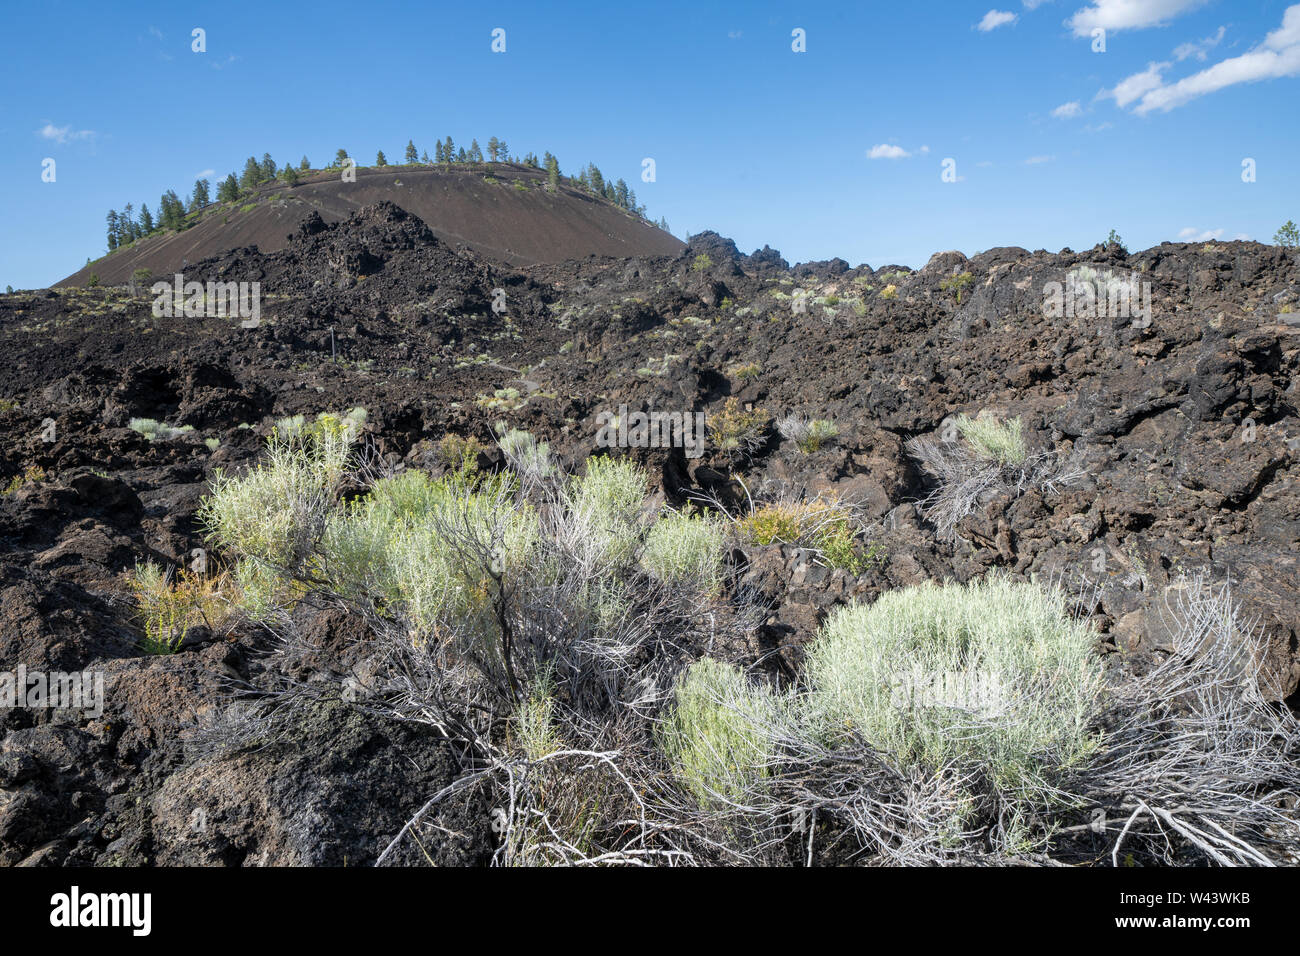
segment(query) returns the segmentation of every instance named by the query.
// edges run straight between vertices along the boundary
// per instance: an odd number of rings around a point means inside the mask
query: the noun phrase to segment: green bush
[[[659,518],[646,535],[641,561],[649,573],[662,583],[708,594],[719,593],[722,583],[724,529],[720,522],[704,517],[696,517],[686,513],[674,512]]]
[[[774,706],[770,694],[750,686],[743,674],[733,666],[706,658],[696,661],[677,681],[673,703],[658,733],[659,743],[680,783],[705,807],[741,797],[768,774],[769,745],[761,725]]]
[[[1027,452],[1022,433],[1022,423],[1019,417],[1003,423],[992,417],[978,417],[973,419],[962,413],[955,421],[956,428],[969,444],[978,457],[1005,465],[1018,465],[1025,461]]]
[[[1003,792],[1038,798],[1048,790],[1052,774],[1083,759],[1097,744],[1088,724],[1102,690],[1101,664],[1091,629],[1069,616],[1060,591],[998,578],[964,585],[926,585],[886,592],[872,605],[854,604],[833,611],[807,657],[809,725],[830,742],[850,733],[903,764],[929,773],[947,767],[982,776]]]
[[[436,479],[415,470],[375,482],[368,497],[353,502],[330,516],[319,549],[320,572],[331,590],[358,599],[379,598],[388,613],[402,614],[413,628],[413,639],[420,640],[451,619],[458,620],[483,643],[477,651],[490,652],[492,625],[489,601],[492,576],[510,577],[529,561],[537,535],[536,513],[513,502],[513,477],[507,474],[482,477],[464,469]]]
[[[194,431],[193,426],[171,426],[153,419],[143,418],[132,418],[128,423],[128,428],[141,434],[149,441],[164,440],[169,440]]]
[[[251,559],[279,570],[296,571],[309,554],[335,502],[337,487],[348,467],[354,431],[332,415],[309,427],[298,417],[278,422],[268,442],[267,460],[237,479],[215,470],[210,493],[200,505],[197,518],[210,540],[240,560]]]
[[[587,460],[586,475],[570,480],[569,506],[577,527],[588,537],[588,544],[604,561],[616,564],[623,562],[632,554],[640,538],[639,518],[648,487],[648,477],[644,469],[629,459],[599,457]]]
[[[548,442],[539,442],[526,430],[509,428],[504,422],[497,424],[495,429],[498,436],[498,443],[503,453],[523,478],[536,480],[548,477],[553,473],[554,469],[550,459]]]

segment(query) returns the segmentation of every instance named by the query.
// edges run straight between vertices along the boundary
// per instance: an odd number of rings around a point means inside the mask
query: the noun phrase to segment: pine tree
[[[624,179],[620,178],[615,185],[615,202],[621,207],[626,209],[631,208],[629,205],[629,189]]]
[[[405,163],[409,165],[414,164],[418,162],[418,152],[412,141],[408,139],[408,143],[405,152]]]
[[[119,245],[126,245],[132,242],[136,237],[136,225],[134,221],[134,207],[132,203],[127,203],[119,217]]]
[[[457,162],[463,164],[469,161],[468,155],[464,147],[460,147],[457,153]]]
[[[387,166],[388,164],[385,156],[382,150],[378,150],[375,165],[379,167]]]
[[[179,231],[184,226],[184,207],[174,190],[169,190],[162,195],[160,202],[160,214],[162,227]]]
[[[487,146],[488,156],[491,162],[497,162],[500,153],[500,143],[496,136],[492,136],[489,140]]]
[[[299,173],[293,166],[286,164],[280,175],[283,180],[291,186],[296,185],[299,179]]]
[[[247,191],[256,188],[261,178],[261,168],[254,157],[250,156],[246,161],[242,172],[239,179],[239,185],[242,190]]]
[[[218,185],[217,192],[217,200],[220,202],[233,202],[237,200],[239,196],[239,184],[232,172]]]
[[[345,166],[349,157],[347,151],[341,148],[337,150],[333,166],[339,168]]]
[[[511,161],[507,144],[503,139],[498,142],[498,152],[499,160],[503,162]]]
[[[429,157],[426,150],[422,152],[419,162],[424,165],[431,165]]]
[[[140,223],[143,234],[147,235],[153,232],[155,228],[152,215],[146,203],[142,204],[140,216]]]
[[[452,163],[456,161],[457,154],[452,137],[448,135],[445,141],[444,149],[444,153],[447,163]]]
[[[107,247],[110,252],[116,250],[118,243],[118,213],[114,210],[110,210],[107,215],[106,219],[107,233]]]
[[[210,185],[208,179],[200,179],[195,182],[190,202],[190,211],[193,212],[203,208],[210,203],[210,196],[209,191]]]
[[[443,144],[441,140],[437,140],[435,148],[435,159],[436,163],[440,164],[445,162],[445,157]]]
[[[277,165],[268,152],[264,154],[260,165],[261,177],[261,181],[271,181],[275,179],[277,172]]]
[[[308,172],[311,168],[308,158],[304,155],[301,160],[299,166],[299,170],[302,172]]]

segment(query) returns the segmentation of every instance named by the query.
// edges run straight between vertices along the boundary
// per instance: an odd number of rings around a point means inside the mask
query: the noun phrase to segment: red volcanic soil
[[[487,259],[510,266],[558,262],[592,255],[621,257],[677,255],[685,245],[671,234],[611,203],[562,182],[555,194],[546,188],[546,172],[522,165],[498,163],[434,167],[396,166],[356,169],[356,182],[343,182],[339,172],[321,173],[294,186],[280,183],[266,185],[237,203],[211,205],[201,220],[190,229],[150,237],[89,264],[55,286],[85,286],[93,273],[105,284],[126,283],[136,269],[147,268],[157,277],[184,270],[187,265],[243,247],[254,246],[266,254],[284,249],[290,235],[313,210],[327,223],[342,221],[365,205],[388,200],[423,220],[436,237],[454,247],[467,247]]]

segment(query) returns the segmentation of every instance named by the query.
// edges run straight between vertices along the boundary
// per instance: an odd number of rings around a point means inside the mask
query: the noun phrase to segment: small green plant
[[[950,291],[954,293],[956,304],[960,306],[962,299],[964,290],[973,280],[972,274],[968,271],[963,272],[949,277],[940,282],[940,288],[945,291]]]
[[[474,436],[468,438],[453,434],[447,434],[440,441],[438,447],[438,457],[447,467],[468,471],[477,471],[479,456],[487,451],[487,447]]]
[[[799,449],[805,454],[812,454],[824,446],[833,442],[839,435],[838,427],[832,420],[822,419],[805,420],[794,415],[781,420],[778,424],[778,430],[785,439],[794,441]]]
[[[676,512],[660,517],[647,532],[640,562],[661,583],[715,595],[721,589],[722,577],[724,530],[722,524],[715,519],[694,516],[688,511]]]
[[[736,529],[741,540],[758,545],[767,545],[778,543],[815,546],[823,536],[847,521],[848,511],[841,503],[830,499],[817,499],[810,501],[780,501],[761,505],[736,521]]]
[[[887,550],[877,542],[864,547],[858,542],[848,522],[843,521],[831,525],[819,535],[816,542],[826,564],[833,568],[842,569],[856,577],[872,569],[883,569],[887,560]]]
[[[561,749],[562,743],[554,724],[554,678],[548,673],[543,673],[534,680],[527,697],[520,705],[513,716],[514,739],[528,760],[536,762]]]
[[[211,437],[204,440],[204,443],[209,450],[209,451],[214,452],[220,447],[220,439],[216,437]]]
[[[1126,252],[1126,248],[1122,239],[1115,229],[1111,229],[1103,245],[1106,250]]]
[[[897,299],[898,293],[897,287],[891,283],[882,288],[880,293],[880,297],[889,300]]]
[[[193,426],[171,426],[153,419],[145,418],[132,418],[128,423],[128,428],[141,434],[150,442],[161,440],[170,440],[184,434],[188,434],[194,431]]]
[[[1022,433],[1022,423],[1019,417],[1004,423],[990,416],[979,416],[973,419],[962,413],[955,421],[956,429],[980,458],[995,461],[1003,465],[1019,465],[1027,459],[1027,451]]]
[[[1289,220],[1274,234],[1273,240],[1275,244],[1283,247],[1292,249],[1300,247],[1300,230],[1293,221]]]
[[[22,474],[16,476],[0,491],[0,495],[12,495],[24,487],[47,479],[48,475],[40,465],[29,465]]]
[[[725,457],[736,458],[752,454],[764,445],[767,438],[767,432],[772,418],[763,408],[754,407],[742,409],[737,397],[731,396],[726,401],[722,410],[709,423],[709,429],[715,446]]]
[[[702,253],[695,257],[692,264],[692,270],[698,272],[712,268],[713,264],[710,256],[706,253]]]
[[[705,658],[696,661],[678,680],[672,706],[658,733],[659,744],[679,780],[703,807],[710,807],[750,792],[754,785],[768,775],[769,746],[758,725],[774,705],[769,693],[750,686],[743,674],[732,665]]]
[[[476,399],[476,404],[488,410],[511,411],[521,407],[522,394],[518,389],[511,387],[496,389],[491,396],[485,395],[479,395]]]
[[[178,650],[190,629],[201,624],[215,630],[228,617],[234,605],[226,593],[230,583],[224,576],[211,576],[183,571],[174,576],[150,560],[137,565],[127,581],[137,603],[137,613],[145,634],[143,648],[149,654],[171,654]]]
[[[549,453],[549,444],[545,442],[537,442],[533,435],[525,430],[511,428],[502,421],[495,426],[499,446],[506,457],[521,475],[530,478],[543,478],[551,475],[554,469]]]
[[[728,371],[729,375],[738,381],[750,381],[758,378],[761,373],[761,365],[757,362],[732,366]]]

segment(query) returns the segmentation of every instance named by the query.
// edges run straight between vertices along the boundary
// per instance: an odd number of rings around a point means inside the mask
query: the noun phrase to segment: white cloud
[[[1212,230],[1199,230],[1194,227],[1188,227],[1181,230],[1178,235],[1179,239],[1191,242],[1205,242],[1219,239],[1223,234],[1225,230],[1221,228]]]
[[[1118,106],[1122,108],[1137,100],[1149,92],[1162,86],[1163,80],[1161,73],[1171,65],[1167,62],[1149,64],[1147,70],[1130,76],[1122,81],[1112,90],[1103,91],[1098,97],[1113,97]]]
[[[1056,118],[1070,118],[1078,116],[1083,112],[1079,101],[1073,101],[1062,104],[1051,111],[1051,115]]]
[[[991,8],[977,25],[977,29],[983,32],[988,32],[1008,23],[1013,23],[1018,19],[1016,14],[1006,11],[999,11]]]
[[[1037,155],[1026,158],[1024,162],[1027,165],[1035,165],[1042,164],[1054,161],[1055,157],[1054,155]]]
[[[1216,34],[1211,37],[1207,37],[1200,41],[1181,44],[1173,51],[1173,55],[1180,62],[1193,56],[1201,61],[1206,60],[1208,51],[1218,45],[1222,40],[1226,32],[1226,27],[1220,26]]]
[[[1210,67],[1167,86],[1162,83],[1144,92],[1134,112],[1142,116],[1154,110],[1166,112],[1202,96],[1237,84],[1300,75],[1300,4],[1294,4],[1285,10],[1281,27],[1267,35],[1263,43],[1244,54],[1221,61]]]
[[[927,145],[921,145],[919,152],[922,154],[928,154],[930,151],[930,147]]]
[[[92,130],[75,131],[69,126],[57,127],[47,121],[43,127],[37,131],[37,135],[63,145],[76,140],[92,138],[95,134]]]
[[[896,145],[886,144],[879,144],[872,147],[867,153],[868,158],[873,159],[899,159],[909,157],[911,154],[903,148]]]
[[[211,179],[215,174],[215,170],[211,169],[206,169],[195,174],[195,179]]]
[[[1066,23],[1078,37],[1090,36],[1092,30],[1099,27],[1111,32],[1132,29],[1141,29],[1165,24],[1174,18],[1206,2],[1206,0],[1092,0],[1092,4],[1077,11]]]
[[[1048,0],[1023,0],[1023,6],[1028,10],[1034,10]]]
[[[733,39],[738,39],[743,35],[743,31],[736,30],[734,31],[728,31],[727,37]]]

